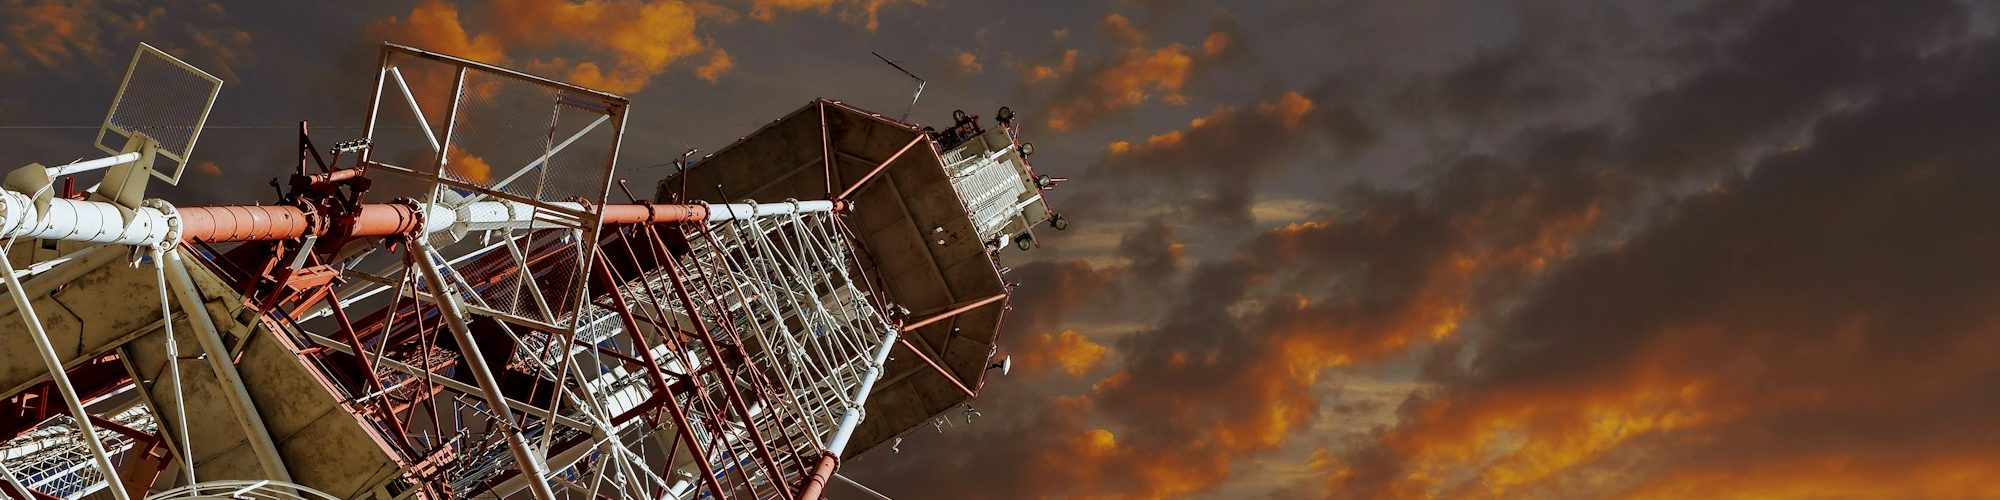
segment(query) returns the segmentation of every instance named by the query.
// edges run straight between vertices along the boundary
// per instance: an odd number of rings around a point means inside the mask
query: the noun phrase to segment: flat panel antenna
[[[222,80],[148,44],[140,43],[95,140],[96,147],[109,154],[120,154],[124,143],[135,135],[142,135],[158,143],[158,155],[172,160],[175,164],[171,171],[156,169],[152,174],[170,184],[177,184],[222,86]],[[106,137],[112,137],[116,143],[106,144]]]

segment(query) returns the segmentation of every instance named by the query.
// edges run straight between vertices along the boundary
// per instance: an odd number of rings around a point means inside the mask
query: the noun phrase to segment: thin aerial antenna
[[[894,61],[888,59],[880,54],[875,52],[870,52],[884,62],[912,79],[916,81],[916,87],[911,100],[905,112],[899,120],[906,122],[909,114],[920,97],[926,85],[926,81],[899,65]]]

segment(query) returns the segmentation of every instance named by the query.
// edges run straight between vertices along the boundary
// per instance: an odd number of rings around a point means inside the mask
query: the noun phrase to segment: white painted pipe
[[[515,427],[514,418],[496,378],[472,336],[458,293],[447,284],[431,256],[431,249],[426,246],[414,249],[414,254],[431,290],[439,291],[434,296],[446,325],[463,351],[466,366],[471,370],[488,407],[493,412],[522,476],[533,476],[527,484],[533,496],[540,500],[554,500],[554,494],[546,479],[546,468],[520,431]]]
[[[31,490],[21,483],[14,473],[5,466],[4,462],[0,462],[0,479],[4,479],[6,483],[12,487],[17,492],[22,495],[30,495]]]
[[[826,450],[837,456],[841,454],[862,417],[862,412],[869,394],[880,375],[898,335],[898,329],[890,328],[873,355],[869,364],[863,373],[860,383],[855,387],[851,405],[842,416],[833,436],[829,441]]]
[[[404,78],[397,67],[391,67],[388,71],[404,98],[408,108],[431,147],[433,152],[441,150],[442,148],[420,108]]]
[[[147,207],[130,209],[108,202],[51,199],[47,210],[38,210],[32,196],[12,191],[0,191],[0,237],[11,238],[21,237],[72,241],[134,245],[149,245],[164,240],[168,232],[167,215],[158,209]]]
[[[738,203],[709,205],[708,220],[712,222],[752,218],[752,217],[799,213],[810,213],[833,212],[836,207],[834,201],[824,200],[752,204]]]
[[[223,387],[225,398],[243,427],[250,446],[269,478],[290,483],[291,478],[274,441],[231,358],[229,350],[223,342],[210,314],[180,255],[181,250],[165,251],[166,277],[172,291],[178,298],[197,339],[206,353],[207,361]]]
[[[66,176],[115,166],[139,160],[141,154],[137,152],[130,152],[97,159],[57,166],[47,167],[47,175],[51,178]]]

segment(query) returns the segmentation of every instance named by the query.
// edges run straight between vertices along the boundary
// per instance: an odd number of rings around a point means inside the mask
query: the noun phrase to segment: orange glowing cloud
[[[1314,104],[1311,100],[1296,92],[1288,92],[1275,100],[1261,103],[1248,115],[1233,107],[1218,106],[1211,114],[1191,119],[1187,128],[1149,136],[1145,141],[1135,144],[1128,141],[1115,141],[1107,145],[1106,150],[1110,155],[1141,154],[1159,154],[1185,147],[1184,143],[1189,135],[1208,133],[1206,127],[1217,127],[1232,130],[1244,126],[1246,120],[1279,124],[1285,131],[1297,131],[1308,114],[1312,112]]]
[[[1287,128],[1297,128],[1305,116],[1313,110],[1313,102],[1296,92],[1288,92],[1282,96],[1275,102],[1260,104],[1259,112],[1278,118]]]
[[[1142,45],[1147,38],[1146,34],[1131,24],[1127,18],[1115,13],[1108,16],[1101,25],[1101,30],[1107,40],[1120,46],[1135,47]]]
[[[1242,325],[1242,332],[1204,328],[1147,332],[1147,346],[1123,350],[1122,367],[1093,386],[1089,399],[1100,414],[1120,415],[1135,428],[1094,429],[1067,441],[1069,456],[1089,458],[1065,463],[1096,473],[1148,478],[1107,491],[1111,496],[1172,497],[1206,491],[1223,483],[1240,460],[1271,452],[1312,427],[1320,411],[1319,384],[1324,375],[1335,368],[1396,358],[1412,348],[1457,334],[1480,275],[1511,264],[1500,260],[1478,261],[1469,266],[1447,254],[1419,271],[1413,291],[1361,305],[1345,300],[1291,294],[1251,301],[1216,296],[1209,299],[1249,304],[1241,308],[1212,307],[1229,315],[1227,322]],[[1270,231],[1245,255],[1257,265],[1241,279],[1261,283],[1282,269],[1295,269],[1333,257],[1326,246],[1378,238],[1377,231],[1395,231],[1379,219],[1345,217],[1286,226]],[[1626,425],[1610,425],[1593,441],[1526,452],[1534,456],[1550,456],[1495,473],[1496,483],[1507,477],[1530,477],[1540,473],[1534,466],[1588,454],[1575,448],[1600,447],[1640,432],[1641,424],[1678,425],[1676,420],[1607,412],[1607,418],[1624,418]],[[1322,452],[1313,466],[1332,474],[1344,465]],[[1281,98],[1264,107],[1276,116],[1300,107]],[[1120,433],[1114,440],[1101,433]]]
[[[1933,454],[1909,460],[1874,460],[1843,456],[1825,456],[1731,469],[1692,467],[1677,470],[1628,492],[1624,497],[1636,500],[1733,497],[1748,498],[1987,498],[2000,496],[2000,462],[1989,456],[1958,454]]]
[[[87,21],[94,17],[86,5],[55,1],[41,1],[28,6],[19,12],[20,16],[5,28],[5,34],[19,52],[42,66],[56,66],[70,59],[106,52],[99,46],[96,26]]]
[[[696,75],[712,84],[717,83],[721,76],[734,68],[734,62],[730,55],[721,49],[717,49],[711,53],[709,61],[696,69]]]
[[[983,67],[979,62],[977,56],[970,52],[961,50],[955,52],[955,59],[959,72],[966,74],[978,74],[983,72]]]
[[[1478,467],[1473,480],[1457,487],[1495,496],[1513,495],[1592,463],[1636,439],[1702,424],[1717,417],[1702,398],[1707,393],[1705,382],[1656,387],[1636,387],[1599,394],[1547,395],[1474,408],[1464,425],[1470,432],[1450,433],[1410,441],[1428,447],[1417,450],[1423,470],[1448,471],[1458,464]]]
[[[616,93],[633,93],[644,89],[652,79],[680,61],[707,53],[708,62],[694,69],[696,75],[711,82],[734,66],[732,60],[698,33],[700,19],[718,15],[706,7],[681,1],[591,0],[576,2],[541,2],[525,0],[500,0],[484,13],[485,31],[469,30],[457,6],[440,1],[430,0],[418,4],[407,16],[391,17],[372,26],[370,31],[389,39],[426,49],[492,63],[526,63],[540,71],[554,72],[575,84]],[[585,47],[590,53],[583,58],[533,57],[531,53],[554,50],[559,46]]]
[[[452,159],[446,165],[447,174],[461,180],[477,184],[486,184],[493,181],[493,167],[481,157],[467,154],[461,151],[454,154]]]
[[[1035,65],[1030,67],[1028,71],[1028,83],[1038,83],[1059,78],[1075,70],[1079,56],[1079,51],[1075,49],[1066,49],[1063,54],[1060,63],[1053,65]]]
[[[376,25],[376,29],[398,41],[424,49],[482,61],[505,61],[505,52],[499,40],[490,34],[473,36],[467,32],[460,20],[460,14],[456,5],[438,0],[427,0],[420,3],[404,18],[392,17]]]
[[[1070,330],[1065,330],[1056,335],[1044,333],[1024,340],[1010,343],[1010,349],[1019,368],[1027,373],[1041,373],[1053,370],[1074,377],[1084,376],[1097,367],[1109,354],[1108,348],[1091,340],[1083,334]]]
[[[1226,458],[1204,456],[1193,450],[1183,453],[1152,453],[1126,443],[1111,429],[1094,427],[1062,435],[1036,458],[1036,475],[1042,479],[1059,481],[1069,487],[1066,494],[1079,498],[1174,498],[1211,488],[1226,477]]]
[[[826,13],[839,8],[841,19],[864,24],[867,30],[874,31],[879,27],[879,13],[883,7],[900,2],[900,0],[752,0],[749,14],[751,18],[766,22],[774,21],[778,13],[810,10]],[[924,0],[910,0],[910,3],[922,5]]]
[[[1207,36],[1202,43],[1203,54],[1208,57],[1214,57],[1220,55],[1229,49],[1232,42],[1232,38],[1227,32],[1215,32]]]
[[[1184,47],[1177,44],[1144,53],[1139,57],[1125,61],[1100,77],[1097,83],[1098,87],[1112,97],[1114,106],[1130,106],[1144,101],[1148,96],[1148,89],[1170,92],[1176,92],[1185,84],[1192,62]]]
[[[1908,299],[1850,292],[1875,289],[1866,280],[1891,272],[1820,283],[1821,269],[1793,267],[1705,273],[1722,256],[1753,261],[1818,252],[1874,261],[1878,253],[1842,249],[1859,231],[1879,230],[1845,220],[1807,222],[1776,232],[1760,212],[1784,214],[1785,222],[1801,209],[1795,199],[1770,200],[1756,210],[1700,213],[1715,220],[1681,219],[1673,224],[1721,225],[1727,231],[1661,240],[1658,234],[1587,257],[1572,257],[1571,243],[1601,216],[1596,201],[1550,212],[1551,189],[1536,182],[1449,219],[1448,227],[1470,234],[1523,223],[1512,214],[1535,213],[1535,229],[1506,239],[1509,244],[1458,252],[1459,268],[1537,271],[1560,259],[1573,261],[1538,285],[1542,291],[1497,324],[1462,381],[1442,384],[1403,403],[1400,422],[1383,432],[1372,448],[1337,459],[1330,490],[1364,497],[1595,497],[1666,498],[1983,497],[2000,490],[1985,423],[1936,415],[1981,407],[2000,347],[1990,313],[1939,321],[1950,314],[1923,314],[1916,329],[1890,318],[1957,293],[1952,291]],[[1730,200],[1747,194],[1705,193],[1697,201]],[[1869,223],[1902,227],[1895,217]]]
[[[1095,73],[1084,95],[1054,105],[1047,111],[1049,128],[1059,131],[1067,130],[1078,123],[1088,121],[1103,113],[1130,108],[1143,103],[1157,95],[1162,95],[1162,101],[1185,104],[1186,100],[1179,92],[1186,83],[1194,62],[1184,45],[1174,44],[1157,49],[1127,52],[1126,58],[1103,70]]]
[[[1225,50],[1230,43],[1230,35],[1220,32],[1209,35],[1197,48],[1178,43],[1147,48],[1149,35],[1120,14],[1110,14],[1100,26],[1100,35],[1112,46],[1118,48],[1113,59],[1071,75],[1074,65],[1072,52],[1066,52],[1061,65],[1035,65],[1027,67],[1027,82],[1032,83],[1068,78],[1064,86],[1059,88],[1045,114],[1050,128],[1060,131],[1091,122],[1104,115],[1128,109],[1153,100],[1173,105],[1186,105],[1191,99],[1182,92],[1196,68],[1197,56]]]

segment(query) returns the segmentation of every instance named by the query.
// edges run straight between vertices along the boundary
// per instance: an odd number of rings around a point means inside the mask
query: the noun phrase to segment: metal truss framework
[[[296,483],[238,368],[254,335],[270,335],[359,425],[400,472],[377,493],[395,497],[818,498],[852,437],[895,344],[911,345],[903,333],[1006,299],[1005,293],[912,321],[878,289],[844,219],[848,197],[925,139],[920,136],[848,186],[833,186],[829,158],[826,200],[674,205],[607,203],[626,103],[623,98],[450,56],[386,45],[365,140],[336,145],[328,162],[301,125],[299,166],[279,205],[177,208],[134,192],[84,195],[0,189],[0,268],[12,310],[34,338],[50,376],[7,400],[15,410],[0,416],[0,493],[70,500],[103,491],[120,500],[141,496],[165,472],[184,485],[152,498],[188,498],[219,494],[247,498],[332,498]],[[123,350],[65,364],[37,316],[36,297],[123,256],[150,276],[161,317],[122,342],[160,332],[166,366],[159,380],[140,380]],[[200,481],[181,387],[185,370],[206,366],[266,481]],[[56,176],[109,167],[113,176],[146,178],[159,145],[143,132],[133,132],[124,152],[103,161],[48,169]],[[56,241],[65,254],[17,270],[9,259],[14,241]],[[392,180],[419,188],[387,204],[362,201],[374,182]],[[969,395],[977,393],[914,347],[909,348]],[[212,276],[232,289],[204,288],[201,276]],[[405,142],[376,133],[401,129]]]

